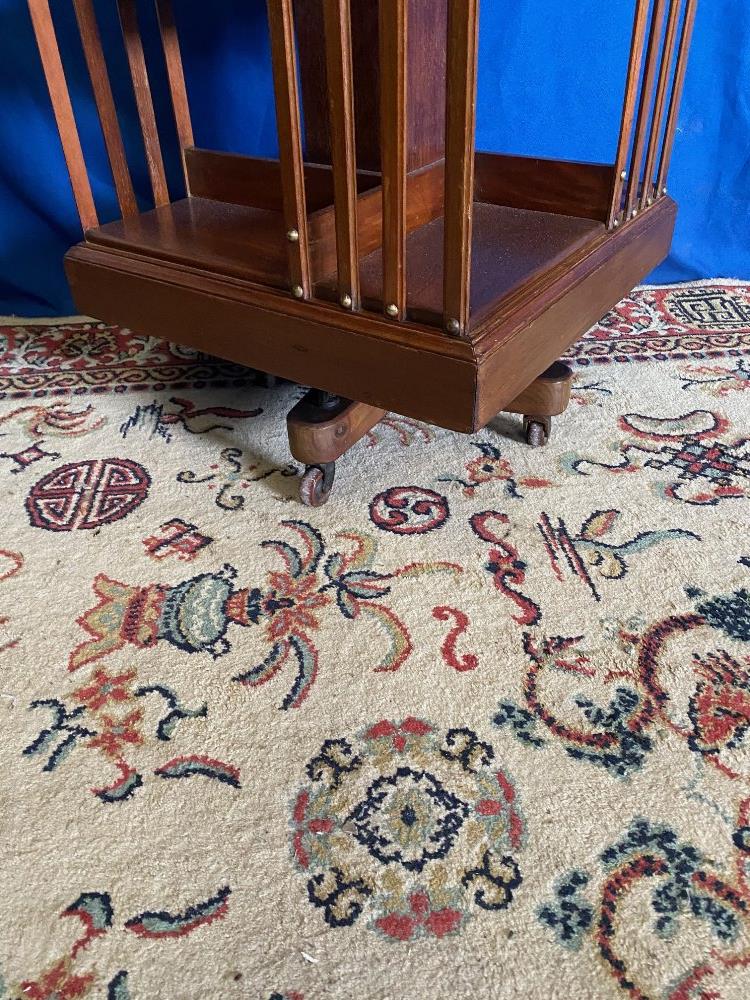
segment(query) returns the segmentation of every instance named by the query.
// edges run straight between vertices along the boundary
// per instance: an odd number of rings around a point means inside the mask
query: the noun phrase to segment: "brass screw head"
[[[613,227],[615,228],[619,228],[620,223],[619,220],[615,219],[613,223]]]
[[[627,180],[627,171],[623,170],[620,175],[620,179],[623,181]]]
[[[460,322],[456,319],[450,319],[446,325],[447,332],[453,335],[456,335],[460,333],[461,329]]]
[[[387,315],[392,318],[397,318],[399,315],[399,310],[397,304],[389,304],[386,309]]]
[[[304,289],[299,285],[295,285],[292,289],[292,295],[296,298],[301,300],[304,296]]]
[[[352,297],[348,294],[344,294],[341,298],[341,304],[344,309],[351,309],[353,304]]]
[[[665,185],[662,190],[662,194],[666,196],[668,192],[668,189]]]
[[[638,209],[636,208],[634,208],[631,213],[631,218],[636,218],[638,214]]]
[[[653,204],[653,198],[651,197],[650,196],[647,200],[647,205],[650,206]]]
[[[287,232],[286,236],[287,240],[291,243],[298,243],[300,238],[298,230],[292,229]]]

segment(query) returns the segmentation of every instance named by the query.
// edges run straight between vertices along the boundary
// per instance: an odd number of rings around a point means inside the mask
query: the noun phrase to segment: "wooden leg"
[[[306,506],[321,506],[329,499],[335,475],[335,462],[382,419],[386,411],[366,404],[341,398],[313,389],[289,412],[287,419],[287,425],[290,450],[294,458],[307,466],[300,485],[300,498]]]
[[[544,446],[551,436],[552,418],[563,413],[569,404],[573,374],[568,366],[560,362],[556,362],[533,382],[515,399],[504,408],[508,412],[524,414],[524,430],[527,442],[532,447]]]

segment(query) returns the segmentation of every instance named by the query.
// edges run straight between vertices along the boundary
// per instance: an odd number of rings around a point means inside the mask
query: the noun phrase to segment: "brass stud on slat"
[[[348,310],[352,308],[353,302],[352,297],[348,294],[344,294],[341,299],[341,304],[343,308]]]
[[[296,285],[292,287],[292,295],[296,298],[301,300],[304,296],[304,290],[301,285]]]
[[[291,243],[295,243],[299,242],[300,236],[298,229],[290,229],[286,235],[287,240]]]
[[[456,319],[451,319],[446,325],[446,329],[449,334],[454,335],[458,335],[461,331],[461,327],[460,322]]]
[[[399,315],[399,307],[395,304],[389,304],[386,309],[387,315],[392,318],[397,318]]]
[[[627,171],[623,170],[620,175],[620,178],[623,182],[627,180]]]

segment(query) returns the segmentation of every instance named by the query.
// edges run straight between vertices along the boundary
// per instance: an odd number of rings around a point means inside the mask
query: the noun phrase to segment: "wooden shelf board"
[[[286,245],[282,215],[272,211],[194,197],[88,231],[87,242],[134,254],[285,289],[288,283]],[[475,203],[472,252],[471,316],[474,321],[490,312],[504,297],[532,278],[553,267],[604,232],[604,225],[591,220],[483,203]],[[406,258],[409,318],[441,326],[443,275],[443,221],[442,216],[408,233]],[[335,297],[336,285],[331,242],[326,236],[331,220],[327,228],[318,225],[320,238],[310,240],[313,257],[316,271],[327,275],[316,284],[316,294],[325,299]],[[382,310],[382,254],[380,248],[361,260],[362,295],[367,307]]]
[[[278,212],[193,197],[143,213],[135,217],[107,224],[86,233],[87,242],[154,259],[163,260],[212,272],[269,284],[275,287],[285,287],[288,281],[287,247],[282,216]]]
[[[483,203],[475,203],[472,244],[471,311],[472,321],[484,316],[502,299],[525,282],[554,267],[567,257],[605,233],[604,224],[592,220]],[[439,218],[408,234],[406,264],[409,315],[417,321],[442,323],[443,257],[443,219]],[[377,308],[381,305],[382,269],[382,253],[378,249],[361,262],[362,300]],[[331,285],[329,277],[322,285]]]

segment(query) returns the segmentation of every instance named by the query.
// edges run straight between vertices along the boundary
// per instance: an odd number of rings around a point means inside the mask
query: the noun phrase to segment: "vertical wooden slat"
[[[687,0],[683,25],[678,51],[674,82],[657,181],[657,193],[661,195],[667,193],[665,189],[676,133],[683,90],[687,68],[690,47],[697,9],[697,0]]]
[[[670,7],[663,47],[659,77],[643,176],[643,187],[640,204],[641,209],[645,209],[653,199],[654,191],[654,171],[659,141],[662,129],[667,95],[671,74],[682,0],[670,0]]]
[[[620,131],[615,162],[612,199],[608,221],[609,228],[618,223],[621,207],[623,187],[626,176],[626,165],[631,143],[632,132],[637,102],[650,0],[636,0],[636,7]]]
[[[357,192],[351,33],[350,0],[323,0],[327,76],[330,116],[331,150],[333,172],[337,250],[337,271],[339,299],[344,307],[358,309],[360,304],[360,287],[357,218]]]
[[[629,217],[637,215],[637,209],[644,151],[653,102],[654,93],[666,8],[666,0],[654,0],[640,100],[625,201],[625,216]]]
[[[156,207],[168,204],[170,201],[150,87],[136,8],[135,0],[117,0],[119,13],[126,53],[129,65],[136,103],[144,145],[146,160]]]
[[[479,0],[449,0],[448,10],[445,201],[444,290],[444,319],[446,330],[454,335],[462,334],[468,329],[470,306],[472,219],[474,189],[474,170]]]
[[[182,164],[187,186],[188,178],[185,166],[184,149],[194,146],[194,139],[188,99],[178,36],[174,16],[172,0],[157,0],[157,12],[174,115],[180,147]]]
[[[74,7],[85,58],[100,121],[103,136],[110,164],[121,213],[124,218],[138,214],[138,207],[129,170],[100,36],[92,0],[74,0]]]
[[[311,284],[303,156],[302,148],[296,50],[292,0],[267,0],[268,20],[271,45],[284,215],[289,242],[290,280],[293,294],[299,298],[310,298]]]
[[[394,319],[403,319],[406,314],[406,183],[407,161],[407,75],[406,58],[408,39],[408,0],[380,0],[379,18],[380,70],[380,114],[383,217],[383,304],[386,315]]]
[[[84,231],[97,227],[99,223],[62,63],[60,55],[48,0],[29,0],[29,8],[38,47],[69,174],[75,202]]]

